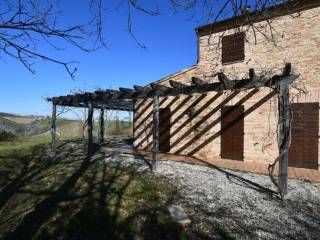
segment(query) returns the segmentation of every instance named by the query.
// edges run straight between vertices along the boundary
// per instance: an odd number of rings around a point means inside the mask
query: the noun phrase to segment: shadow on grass
[[[165,206],[175,193],[174,189],[167,186],[168,184],[160,183],[133,170],[114,163],[106,163],[106,158],[111,157],[109,153],[101,153],[98,145],[91,157],[85,157],[86,149],[81,142],[67,142],[57,148],[54,154],[47,145],[36,147],[27,153],[19,153],[3,157],[0,161],[1,172],[7,172],[7,177],[1,180],[0,233],[0,239],[137,239],[184,239],[188,237],[176,224],[172,222]]]

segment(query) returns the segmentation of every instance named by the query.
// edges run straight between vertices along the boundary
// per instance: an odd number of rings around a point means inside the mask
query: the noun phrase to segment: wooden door
[[[243,116],[244,110],[244,105],[238,106],[226,106],[222,108],[221,131],[221,157],[226,159],[239,160],[243,160],[244,138],[244,120]]]
[[[319,103],[293,103],[292,106],[291,136],[291,144],[289,150],[289,157],[288,162],[289,166],[293,167],[314,169],[318,169],[318,140],[319,118]]]
[[[171,124],[170,120],[171,118],[171,112],[170,108],[160,108],[159,111],[159,151],[164,152],[169,152],[170,150],[170,132]]]

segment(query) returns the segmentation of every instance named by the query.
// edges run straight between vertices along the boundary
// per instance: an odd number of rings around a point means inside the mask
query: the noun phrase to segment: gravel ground
[[[320,184],[290,179],[288,188],[289,192],[285,200],[282,201],[267,193],[257,190],[255,186],[247,183],[250,181],[270,189],[276,190],[267,175],[231,171],[171,161],[159,161],[158,169],[153,173],[159,176],[163,176],[170,179],[177,187],[182,197],[178,201],[184,208],[192,220],[192,225],[185,230],[195,233],[195,238],[218,239],[320,239]],[[116,162],[128,167],[134,167],[139,171],[149,171],[147,164],[140,158],[125,154],[119,154],[107,159],[111,164]],[[249,181],[243,181],[244,178]]]

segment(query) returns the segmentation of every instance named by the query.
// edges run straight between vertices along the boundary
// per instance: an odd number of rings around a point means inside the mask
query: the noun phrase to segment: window
[[[292,110],[291,131],[291,144],[289,150],[288,162],[289,166],[294,167],[301,168],[318,169],[318,147],[319,117],[319,103],[292,103],[291,106]]]
[[[228,64],[244,60],[245,57],[244,52],[244,42],[245,34],[242,32],[238,33],[236,33],[231,35],[225,36],[222,37],[222,64]]]

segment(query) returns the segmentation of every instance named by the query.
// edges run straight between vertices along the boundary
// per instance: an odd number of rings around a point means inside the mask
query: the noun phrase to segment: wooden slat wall
[[[221,127],[222,131],[221,138],[221,157],[226,159],[239,160],[243,160],[244,144],[244,120],[242,116],[244,110],[244,106],[242,105],[240,106],[227,106],[223,107],[222,112],[222,116]]]
[[[159,151],[164,152],[169,152],[170,150],[170,137],[171,119],[171,112],[170,108],[160,108],[159,113]]]
[[[292,106],[291,141],[291,145],[289,151],[289,166],[294,167],[314,169],[318,169],[318,142],[319,120],[319,103],[293,103]]]
[[[222,39],[222,64],[228,64],[244,60],[245,56],[244,48],[244,44],[245,34],[242,32],[238,33],[236,33],[231,35],[225,36]]]

